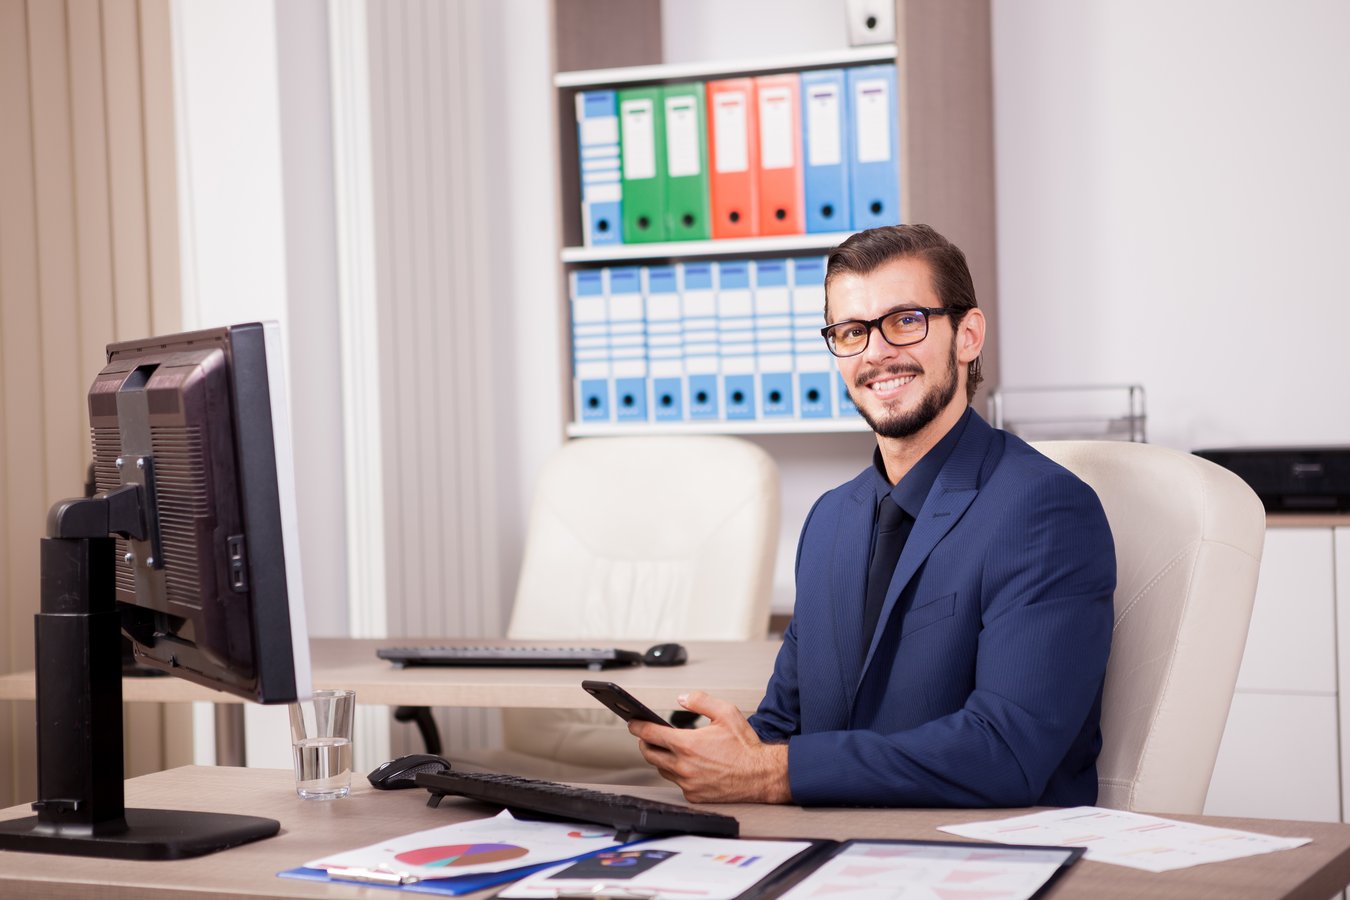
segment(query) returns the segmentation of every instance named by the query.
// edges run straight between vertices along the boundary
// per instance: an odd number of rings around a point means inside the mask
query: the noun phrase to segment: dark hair
[[[929,225],[909,224],[873,228],[853,234],[829,253],[825,279],[825,317],[829,321],[829,286],[836,276],[843,274],[866,275],[894,260],[909,258],[923,259],[928,265],[934,291],[943,306],[958,311],[952,315],[953,325],[958,324],[968,310],[978,307],[973,282],[964,253]],[[967,397],[970,402],[982,381],[981,358],[977,357],[968,366]]]

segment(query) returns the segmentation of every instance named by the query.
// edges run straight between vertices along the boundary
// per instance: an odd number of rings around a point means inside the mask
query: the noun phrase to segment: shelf
[[[713,420],[695,422],[643,423],[624,424],[616,423],[569,423],[566,430],[569,437],[680,435],[726,434],[751,435],[842,433],[870,433],[870,427],[859,417],[844,419],[785,419],[778,421],[760,419],[743,421]]]
[[[880,44],[837,51],[799,54],[787,56],[738,61],[663,64],[621,68],[561,72],[554,75],[554,86],[560,88],[575,88],[713,78],[782,71],[857,65],[869,63],[893,61],[896,56],[896,44]]]
[[[637,260],[741,255],[792,252],[807,250],[829,251],[850,236],[853,232],[833,232],[769,237],[611,245],[599,247],[565,247],[560,254],[562,263],[614,262]]]

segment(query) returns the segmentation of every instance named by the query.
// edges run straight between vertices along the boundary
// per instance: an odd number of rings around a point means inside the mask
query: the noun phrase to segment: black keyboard
[[[642,663],[642,653],[614,648],[580,647],[509,646],[436,646],[384,648],[377,650],[377,656],[401,666],[469,666],[552,667],[585,667],[591,671],[620,666],[632,666]]]
[[[733,817],[699,810],[689,807],[506,774],[447,771],[440,773],[421,773],[415,776],[416,783],[432,792],[427,805],[437,806],[445,795],[452,794],[523,811],[557,816],[568,820],[602,824],[616,829],[619,841],[626,841],[632,832],[653,833],[689,833],[735,837],[739,831],[739,821]]]

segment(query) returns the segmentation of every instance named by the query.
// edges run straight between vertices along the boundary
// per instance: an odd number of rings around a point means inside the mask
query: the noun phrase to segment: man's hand
[[[679,699],[684,708],[707,717],[712,724],[698,729],[678,729],[634,720],[628,730],[640,740],[640,750],[645,759],[659,770],[661,775],[681,788],[686,799],[692,802],[747,802],[786,803],[792,801],[787,766],[787,744],[764,744],[743,715],[732,703],[713,698],[698,690]]]

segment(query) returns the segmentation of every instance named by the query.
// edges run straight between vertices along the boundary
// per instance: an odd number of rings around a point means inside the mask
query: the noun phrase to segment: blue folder
[[[791,417],[794,413],[792,312],[787,260],[783,258],[760,259],[754,263],[755,282],[753,303],[755,323],[756,369],[759,385],[759,411],[763,418]]]
[[[725,420],[747,420],[756,418],[755,351],[753,304],[749,260],[724,261],[718,264],[717,302],[718,336],[722,390],[721,395]]]
[[[693,420],[714,420],[720,417],[720,395],[718,381],[720,368],[719,327],[713,265],[709,262],[689,262],[678,265],[683,313],[683,353],[688,419]]]
[[[425,880],[403,885],[351,881],[330,877],[326,870],[317,868],[297,867],[279,872],[278,877],[324,882],[362,888],[369,887],[385,887],[409,892],[447,896],[467,894],[514,881],[557,864],[557,861],[502,872],[442,879]]]
[[[901,223],[899,176],[900,151],[896,86],[896,66],[891,64],[847,68],[851,148],[850,182],[853,230]]]
[[[647,422],[647,396],[648,390],[647,367],[646,324],[640,270],[637,266],[607,268],[608,288],[606,292],[609,314],[610,367],[613,381],[614,417],[615,422]]]
[[[646,267],[646,323],[649,375],[651,386],[650,408],[653,420],[659,422],[682,421],[684,417],[683,384],[684,372],[681,300],[674,265],[661,265]]]
[[[850,133],[844,71],[840,68],[801,72],[802,133],[803,145],[802,151],[806,232],[810,233],[843,232],[851,229],[850,187],[849,183]]]
[[[792,291],[794,367],[797,383],[796,394],[798,413],[801,418],[831,418],[835,408],[833,383],[836,378],[836,365],[820,333],[823,323],[825,257],[796,257],[792,261]]]
[[[612,90],[580,91],[576,96],[576,109],[583,237],[586,246],[602,246],[622,243],[622,223],[620,147],[616,92]]]
[[[611,376],[609,354],[608,315],[602,269],[575,270],[570,277],[575,419],[585,423],[610,421],[612,412],[610,396]]]

